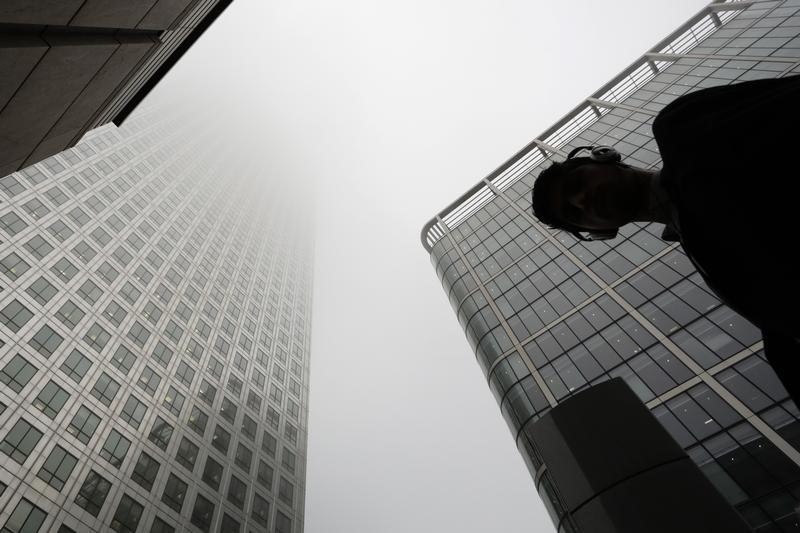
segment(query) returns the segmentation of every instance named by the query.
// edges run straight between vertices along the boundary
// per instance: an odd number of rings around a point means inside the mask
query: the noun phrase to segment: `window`
[[[185,303],[182,301],[176,306],[175,313],[184,323],[188,323],[188,322],[192,315],[192,309]]]
[[[53,354],[63,341],[64,339],[49,326],[45,324],[39,330],[29,341],[28,344],[39,353],[46,358]]]
[[[120,414],[121,419],[131,425],[134,429],[138,429],[145,414],[147,409],[145,404],[138,400],[135,396],[131,395],[126,402]]]
[[[235,459],[235,464],[244,470],[249,473],[249,470],[252,463],[252,451],[245,446],[241,443],[239,443],[236,450]]]
[[[148,439],[161,449],[165,451],[173,433],[174,428],[159,416],[158,415],[148,437]]]
[[[8,433],[5,438],[0,444],[0,450],[16,462],[22,465],[38,443],[43,435],[43,433],[21,418],[20,418]]]
[[[275,533],[291,533],[291,519],[285,515],[279,510],[276,515],[275,528]]]
[[[262,404],[262,398],[258,395],[252,391],[248,391],[247,402],[247,406],[251,409],[255,411],[256,413],[260,413],[260,409]]]
[[[67,213],[69,217],[73,220],[78,227],[80,227],[84,225],[90,221],[89,215],[79,207],[77,206]]]
[[[147,329],[138,321],[136,321],[128,332],[127,337],[140,347],[143,347],[149,338],[151,332]]]
[[[148,366],[146,366],[142,371],[138,380],[137,385],[147,394],[153,397],[161,381],[161,377],[155,373],[153,369]]]
[[[135,304],[138,299],[141,295],[141,291],[132,284],[130,282],[126,282],[119,291],[119,292],[128,303],[132,305]]]
[[[112,429],[100,451],[100,456],[112,465],[117,468],[121,466],[132,442],[126,438],[119,432],[115,429]]]
[[[132,261],[133,257],[125,248],[121,245],[116,248],[112,254],[112,256],[122,267],[126,267]]]
[[[24,358],[18,354],[12,358],[0,372],[0,381],[16,393],[19,393],[38,370]]]
[[[13,281],[17,280],[21,276],[30,269],[30,265],[26,262],[17,254],[13,252],[0,261],[0,268],[5,275]]]
[[[2,530],[2,533],[37,533],[40,529],[47,515],[45,511],[34,505],[24,497],[17,505],[11,514]]]
[[[154,325],[156,325],[162,315],[161,309],[156,306],[152,301],[149,301],[142,310],[142,314],[148,321]]]
[[[60,369],[63,372],[74,381],[79,384],[82,379],[85,375],[92,364],[90,360],[77,350],[73,350],[61,365]]]
[[[238,400],[243,386],[243,382],[238,378],[232,374],[230,374],[228,380],[227,387],[228,391],[235,395]]]
[[[202,356],[203,350],[202,346],[198,343],[195,339],[191,338],[188,343],[186,347],[185,352],[190,358],[197,362],[199,362]]]
[[[284,448],[282,454],[282,464],[289,472],[294,473],[295,471],[296,460],[296,456],[293,452],[286,448]]]
[[[153,350],[153,359],[160,365],[166,368],[172,358],[173,351],[166,347],[168,346],[159,340],[158,342]]]
[[[183,329],[178,326],[174,321],[170,320],[165,328],[164,332],[165,336],[177,344],[180,340],[183,333]]]
[[[60,206],[69,199],[67,195],[57,186],[54,186],[43,194],[56,206]]]
[[[251,515],[255,521],[265,527],[268,525],[269,509],[269,502],[258,494],[254,495]],[[288,529],[286,533],[289,533]]]
[[[200,410],[195,406],[192,410],[189,417],[187,424],[192,429],[201,436],[203,436],[208,420],[208,415]]]
[[[6,307],[0,310],[0,318],[6,326],[12,331],[16,333],[33,317],[33,313],[15,299],[9,303]]]
[[[254,441],[256,437],[257,425],[255,421],[249,415],[245,414],[243,417],[242,426],[242,434],[247,438],[252,441]]]
[[[165,503],[177,513],[181,512],[183,503],[188,489],[188,484],[183,481],[174,474],[170,473],[162,495],[162,501]]]
[[[106,246],[112,239],[111,235],[101,227],[97,226],[90,234],[92,238],[101,248]]]
[[[115,301],[112,300],[106,307],[103,312],[103,316],[107,318],[110,322],[116,326],[120,326],[127,314],[127,311],[119,304]]]
[[[93,470],[91,470],[76,496],[75,503],[97,518],[111,487],[111,483]]]
[[[15,213],[12,211],[0,217],[0,226],[12,237],[27,227],[27,224]]]
[[[42,237],[40,235],[36,235],[23,245],[33,256],[40,260],[53,251],[54,247]]]
[[[179,445],[176,455],[176,461],[191,472],[195,464],[199,450],[199,447],[197,446],[184,436]]]
[[[90,392],[90,394],[99,400],[104,406],[110,406],[116,394],[120,388],[120,384],[110,377],[107,373],[103,372],[99,378],[98,378]]]
[[[176,390],[174,386],[170,386],[168,391],[164,399],[163,404],[169,411],[177,417],[180,416],[181,411],[185,401],[185,396]]]
[[[67,300],[58,310],[56,313],[56,318],[67,327],[70,329],[74,329],[80,321],[85,315],[85,312],[78,307],[72,300]]]
[[[25,190],[25,186],[20,183],[17,179],[10,175],[0,178],[0,188],[10,197],[16,196]]]
[[[119,504],[115,514],[111,522],[111,529],[121,533],[134,533],[137,529],[143,510],[143,506],[126,494],[124,494]]]
[[[43,480],[58,491],[62,490],[77,463],[77,458],[58,445],[56,445],[48,457],[36,476]]]
[[[280,477],[279,490],[279,499],[291,507],[293,503],[293,492],[294,488],[292,484],[288,480],[283,477]]]
[[[136,362],[136,357],[134,353],[124,345],[119,345],[112,357],[110,362],[124,375],[127,375]]]
[[[277,430],[279,426],[280,420],[280,415],[270,404],[267,408],[266,422],[274,429]]]
[[[272,486],[274,473],[274,469],[268,464],[264,460],[259,460],[257,474],[257,481],[265,488],[270,491],[272,490]]]
[[[269,433],[265,431],[263,435],[262,446],[262,450],[270,456],[274,458],[276,453],[277,447],[277,440],[274,436]]]
[[[288,441],[296,446],[297,436],[297,428],[288,422],[286,421],[284,434]]]
[[[82,240],[72,249],[73,254],[75,254],[82,262],[87,263],[93,259],[96,255],[97,251],[92,248],[86,241]]]
[[[204,379],[203,379],[198,393],[199,397],[206,403],[210,406],[213,404],[215,398],[216,392],[216,388]]]
[[[191,523],[200,529],[204,533],[209,533],[214,511],[214,505],[207,499],[198,493],[195,502],[191,517]]]
[[[75,195],[77,195],[85,189],[85,187],[76,177],[72,176],[63,182],[67,188]]]
[[[88,444],[96,429],[100,422],[100,418],[84,406],[81,406],[66,430],[84,444]]]
[[[99,214],[106,206],[97,196],[93,195],[85,199],[85,203],[95,214]]]
[[[103,292],[94,282],[90,280],[86,280],[77,291],[80,296],[91,305],[94,305],[99,299],[102,296]]]
[[[216,491],[218,490],[220,485],[223,469],[222,465],[221,465],[210,456],[208,456],[206,462],[202,477],[203,481]]]
[[[136,269],[133,274],[134,278],[145,286],[147,286],[152,279],[154,275],[143,265],[139,265]]]
[[[66,258],[62,257],[51,267],[51,271],[65,283],[69,282],[78,272],[77,268]]]
[[[176,370],[175,376],[178,380],[180,382],[190,388],[195,374],[195,370],[189,365],[185,361],[181,361],[178,366]]]
[[[106,221],[107,224],[118,233],[122,231],[125,227],[125,223],[117,216],[112,213]]]
[[[231,401],[226,397],[224,397],[221,406],[220,413],[224,419],[233,424],[234,423],[237,411],[237,406]]]
[[[43,202],[37,198],[33,198],[22,206],[32,217],[37,219],[42,217],[51,211]]]
[[[96,272],[109,286],[116,280],[119,275],[119,271],[114,268],[111,264],[105,261],[97,268]]]
[[[51,379],[45,386],[34,401],[34,406],[43,412],[49,419],[54,419],[64,406],[70,395]]]
[[[150,529],[150,533],[175,533],[175,528],[169,525],[160,518],[161,517],[156,516]]]
[[[223,517],[220,530],[228,533],[240,533],[241,529],[241,524],[229,515],[226,512]]]
[[[218,379],[221,378],[224,369],[224,365],[218,360],[213,356],[209,358],[207,368],[211,375]]]
[[[216,425],[212,438],[212,445],[218,450],[226,455],[229,448],[231,434],[219,425]]]
[[[131,479],[149,491],[152,487],[158,473],[160,465],[155,459],[145,452],[142,451],[131,475]]]
[[[234,476],[231,476],[228,489],[227,499],[237,507],[243,510],[246,497],[246,484]]]

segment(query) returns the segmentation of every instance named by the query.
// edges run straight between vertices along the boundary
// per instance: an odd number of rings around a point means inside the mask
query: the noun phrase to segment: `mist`
[[[151,94],[145,103],[193,117],[210,133],[208,150],[257,175],[304,219],[314,223],[315,279],[305,525],[307,533],[506,532],[554,531],[552,525],[420,241],[423,224],[705,5],[700,0],[589,2],[407,0],[403,2],[343,0],[339,2],[236,0]]]

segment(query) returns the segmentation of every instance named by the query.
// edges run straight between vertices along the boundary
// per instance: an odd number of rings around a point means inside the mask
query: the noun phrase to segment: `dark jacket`
[[[760,80],[706,89],[682,96],[664,108],[654,121],[653,132],[663,158],[662,183],[675,207],[674,224],[685,251],[707,283],[721,300],[761,329],[765,339],[765,353],[795,400],[800,399],[800,266],[796,258],[800,220],[800,136],[800,75],[786,78]]]

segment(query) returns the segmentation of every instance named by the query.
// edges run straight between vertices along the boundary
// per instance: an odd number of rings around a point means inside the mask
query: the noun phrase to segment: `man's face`
[[[630,168],[612,164],[588,163],[578,167],[562,178],[560,186],[555,187],[553,191],[553,201],[557,215],[564,221],[589,231],[600,231],[616,229],[634,220],[641,207],[638,196],[635,177]]]

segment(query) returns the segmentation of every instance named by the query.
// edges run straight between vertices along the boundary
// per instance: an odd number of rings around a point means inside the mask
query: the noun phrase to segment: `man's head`
[[[612,232],[630,222],[640,219],[642,213],[647,209],[649,201],[647,180],[643,180],[642,171],[621,163],[615,151],[609,156],[602,153],[597,158],[594,149],[591,157],[570,157],[562,163],[555,163],[541,173],[534,184],[532,195],[533,214],[543,223],[555,228],[573,232]]]

